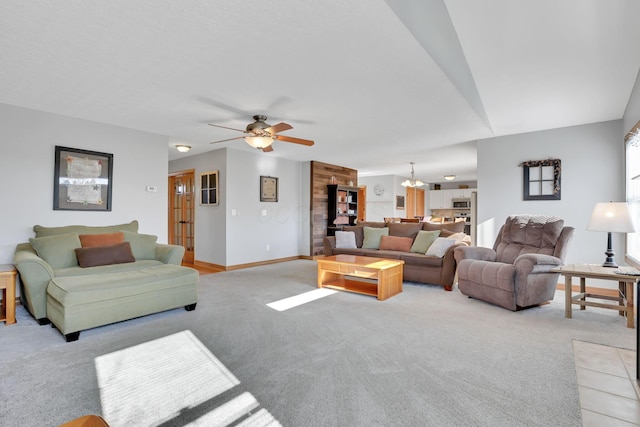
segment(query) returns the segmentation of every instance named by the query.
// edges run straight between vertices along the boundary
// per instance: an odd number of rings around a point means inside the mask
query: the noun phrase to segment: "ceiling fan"
[[[272,143],[276,140],[310,146],[314,145],[314,141],[298,138],[280,135],[277,133],[292,129],[292,125],[282,122],[272,126],[266,123],[267,117],[263,115],[253,115],[255,122],[248,124],[245,130],[237,129],[219,125],[209,124],[211,126],[242,132],[248,136],[242,136],[211,142],[212,144],[217,143],[244,138],[249,145],[265,152],[273,151]]]

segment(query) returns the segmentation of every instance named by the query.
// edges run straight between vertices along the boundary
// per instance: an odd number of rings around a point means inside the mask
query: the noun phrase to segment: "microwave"
[[[471,200],[469,199],[464,198],[460,198],[458,199],[452,199],[452,208],[455,209],[470,209],[471,207]]]

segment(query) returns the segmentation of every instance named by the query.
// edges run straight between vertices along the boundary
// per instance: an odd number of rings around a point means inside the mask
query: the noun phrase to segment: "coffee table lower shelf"
[[[341,277],[340,279],[331,281],[327,283],[322,284],[322,287],[327,288],[344,291],[347,291],[367,295],[377,297],[378,295],[378,287],[377,283],[368,282]]]

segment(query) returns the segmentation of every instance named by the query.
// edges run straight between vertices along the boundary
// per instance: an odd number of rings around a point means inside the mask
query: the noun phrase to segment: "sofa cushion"
[[[36,251],[39,257],[50,265],[52,269],[63,268],[77,266],[78,262],[75,253],[75,249],[81,247],[81,243],[77,232],[33,238],[29,239],[31,244]]]
[[[399,259],[404,252],[387,250],[364,249],[364,256],[379,258],[388,259]]]
[[[423,254],[413,253],[403,253],[400,257],[401,260],[404,260],[407,265],[412,265],[422,267],[428,267],[441,268],[443,264],[443,258],[434,256],[427,256]]]
[[[355,233],[356,247],[361,248],[363,243],[364,237],[363,226],[361,225],[357,225],[359,226],[347,226],[343,227],[342,231],[351,231]]]
[[[382,235],[380,241],[379,250],[388,250],[405,252],[409,252],[414,239],[408,237],[388,236]]]
[[[128,231],[137,233],[138,229],[138,221],[135,220],[129,223],[107,226],[96,226],[74,225],[58,227],[46,227],[38,225],[34,225],[33,229],[36,234],[36,237],[42,237],[75,232],[79,234],[94,234],[109,233],[119,231]]]
[[[423,227],[421,223],[390,223],[386,225],[389,229],[389,236],[409,237],[413,240],[417,235],[422,228]]]
[[[123,231],[125,241],[130,243],[133,254],[136,260],[147,259],[155,259],[156,255],[155,253],[157,236],[153,235],[135,233],[127,231]]]
[[[357,248],[356,241],[355,232],[351,231],[335,231],[336,244],[336,248]]]
[[[410,252],[425,254],[429,248],[435,240],[440,234],[440,230],[428,231],[421,230],[418,233],[410,249]]]
[[[464,220],[459,222],[449,223],[444,223],[440,224],[425,222],[423,224],[423,230],[428,231],[441,230],[441,236],[445,236],[445,229],[452,234],[460,232],[464,232],[465,224]]]
[[[124,242],[124,234],[121,232],[113,232],[115,233],[92,234],[83,234],[79,235],[80,240],[83,248],[105,246],[114,245],[119,244]]]
[[[426,253],[427,256],[443,257],[448,249],[455,244],[456,244],[456,240],[442,237],[438,237],[429,248]]]
[[[117,264],[136,262],[132,252],[131,247],[129,242],[124,242],[119,244],[104,246],[97,246],[82,248],[76,248],[75,250],[79,265],[83,268],[90,267]]]

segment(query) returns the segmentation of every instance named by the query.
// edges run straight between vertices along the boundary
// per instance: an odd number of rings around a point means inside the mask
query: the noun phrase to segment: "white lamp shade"
[[[596,203],[590,221],[586,230],[595,231],[613,232],[624,233],[633,233],[636,231],[628,204],[624,202],[609,202],[607,203]]]

